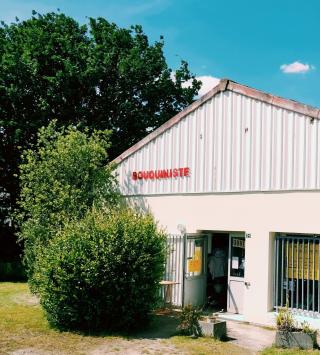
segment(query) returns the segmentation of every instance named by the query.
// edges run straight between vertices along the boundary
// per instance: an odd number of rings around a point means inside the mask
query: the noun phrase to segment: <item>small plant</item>
[[[276,318],[276,323],[277,327],[276,338],[275,342],[277,347],[288,348],[293,348],[298,347],[304,349],[311,349],[317,347],[317,332],[312,328],[308,322],[304,321],[300,323],[295,320],[292,312],[289,308],[287,302],[286,306],[279,309],[279,312]]]
[[[301,327],[300,325],[302,332],[303,332],[307,334],[310,334],[311,335],[315,333],[317,331],[313,329],[307,321],[303,321],[302,323],[301,321]]]
[[[276,322],[277,328],[278,330],[288,332],[293,331],[296,329],[295,322],[293,315],[291,311],[288,306],[287,304],[286,307],[280,308],[278,314],[276,318]]]
[[[300,327],[303,333],[304,333],[308,334],[312,338],[314,346],[315,348],[317,345],[317,330],[312,328],[308,322],[307,321],[303,321],[302,323],[301,321]]]
[[[195,308],[191,305],[186,305],[182,310],[182,312],[179,318],[179,322],[178,329],[183,335],[202,336],[201,329],[201,328],[199,324],[199,320],[201,317],[201,312],[199,309]]]

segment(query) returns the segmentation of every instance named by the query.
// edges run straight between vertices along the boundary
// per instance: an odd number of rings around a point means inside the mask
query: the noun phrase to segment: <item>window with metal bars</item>
[[[275,243],[274,287],[274,304],[275,308],[286,306],[301,313],[313,313],[318,315],[320,312],[320,282],[319,278],[320,256],[319,250],[320,248],[320,236],[314,235],[278,234],[276,234]]]

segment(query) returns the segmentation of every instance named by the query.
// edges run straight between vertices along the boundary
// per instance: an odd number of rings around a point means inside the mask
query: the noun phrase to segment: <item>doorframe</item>
[[[227,292],[227,310],[228,312],[230,301],[230,281],[235,281],[244,283],[243,284],[243,291],[245,288],[245,284],[246,264],[246,233],[244,232],[228,232],[229,236],[229,241],[228,262],[228,271]],[[231,253],[232,247],[231,243],[232,237],[236,237],[243,238],[245,243],[245,260],[244,277],[241,277],[231,276],[231,261],[232,263],[231,257]],[[242,314],[243,312],[241,313],[233,313],[236,314]]]
[[[183,262],[182,269],[182,294],[181,292],[182,301],[181,299],[182,308],[186,305],[184,304],[185,298],[185,280],[186,264],[185,259],[186,261],[186,248],[187,238],[187,234],[186,231],[183,235],[183,253],[182,264]]]
[[[183,261],[182,269],[183,273],[182,284],[182,299],[181,303],[183,308],[185,305],[185,284],[186,262],[186,254],[187,240],[187,236],[191,235],[192,236],[207,236],[212,233],[212,238],[214,238],[214,234],[219,233],[225,233],[228,240],[228,267],[227,290],[227,311],[229,307],[229,288],[230,280],[235,280],[243,283],[245,287],[245,275],[243,278],[239,277],[230,277],[231,267],[231,240],[232,236],[239,235],[239,237],[243,237],[246,244],[246,232],[244,231],[217,230],[211,230],[205,229],[207,230],[200,230],[199,232],[193,233],[184,232],[183,237],[183,258],[182,263]],[[208,255],[205,255],[205,263],[207,263]],[[247,255],[245,253],[245,260],[247,259]],[[245,265],[245,272],[246,274],[246,263]],[[208,239],[206,242],[208,246]],[[208,248],[207,251],[208,254]]]
[[[205,277],[207,275],[208,245],[208,232],[202,231],[198,231],[200,232],[191,233],[185,232],[184,235],[183,241],[184,245],[183,250],[183,269],[182,267],[183,273],[183,278],[182,283],[183,281],[182,288],[182,301],[181,303],[183,308],[185,305],[185,293],[186,273],[186,266],[187,262],[186,258],[187,252],[187,244],[188,236],[201,237],[207,237],[205,238],[204,239],[205,243],[204,247],[205,253],[203,253],[203,272]],[[205,282],[205,289],[204,291],[206,295],[206,289],[207,285]]]

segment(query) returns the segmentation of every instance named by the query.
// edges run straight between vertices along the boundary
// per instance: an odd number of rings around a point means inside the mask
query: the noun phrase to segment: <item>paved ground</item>
[[[130,355],[161,355],[163,354],[182,355],[181,351],[174,346],[170,344],[166,344],[163,340],[159,339],[143,339],[139,340],[135,339],[136,340],[117,340],[115,345],[109,346],[105,346],[103,345],[98,347],[94,350],[89,352],[88,355],[123,355],[121,354]]]
[[[228,337],[231,338],[230,342],[241,347],[251,350],[255,352],[271,346],[274,342],[275,336],[275,330],[270,329],[243,323],[235,322],[231,321],[227,321],[227,327]]]
[[[107,348],[103,346],[90,353],[91,355],[114,354],[140,355],[141,354],[183,354],[174,345],[168,344],[165,340],[175,333],[176,322],[173,317],[172,321],[164,320],[163,324],[160,323],[156,330],[154,329],[150,332],[140,333],[138,338],[127,340],[118,340],[114,346]],[[248,350],[243,353],[255,354],[267,347],[272,346],[275,336],[275,330],[270,329],[248,324],[231,321],[227,321],[228,342]]]
[[[175,346],[168,341],[175,332],[177,321],[175,317],[169,318],[165,317],[156,326],[149,331],[139,333],[132,338],[124,339],[115,339],[111,342],[103,344],[90,351],[85,351],[86,354],[95,355],[119,355],[123,354],[130,355],[153,355],[168,354],[177,355],[188,354]],[[272,346],[276,331],[261,327],[232,321],[227,321],[228,343],[236,345],[240,347],[244,350],[241,354],[256,354],[264,348]],[[40,352],[33,349],[22,349],[11,353],[13,355],[41,355],[52,354],[49,352]],[[233,351],[231,354],[235,354]]]

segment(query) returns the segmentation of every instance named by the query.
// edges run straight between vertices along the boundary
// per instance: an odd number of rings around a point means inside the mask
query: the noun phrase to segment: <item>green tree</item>
[[[186,62],[182,61],[181,65],[175,72],[175,80],[172,79],[172,71],[167,65],[163,52],[163,38],[151,45],[140,26],[134,26],[129,29],[120,28],[102,18],[90,19],[89,24],[81,26],[75,20],[60,13],[50,13],[43,15],[34,13],[30,19],[8,25],[3,23],[0,27],[0,229],[8,220],[8,215],[15,206],[19,192],[17,178],[21,147],[24,149],[35,142],[37,129],[49,123],[53,119],[57,119],[57,125],[79,124],[83,127],[112,130],[110,159],[116,156],[192,102],[200,87],[200,83],[190,72]],[[189,88],[182,84],[189,80],[193,82]]]
[[[39,132],[37,142],[32,148],[25,151],[20,169],[21,194],[19,202],[20,212],[18,219],[21,224],[21,237],[25,244],[25,260],[29,277],[32,285],[35,258],[50,241],[67,222],[80,220],[92,207],[113,206],[118,203],[118,197],[116,181],[111,164],[107,164],[108,159],[107,150],[110,145],[109,141],[110,131],[94,131],[90,134],[87,129],[82,132],[72,126],[65,128],[57,129],[55,120],[45,128],[41,128]]]

